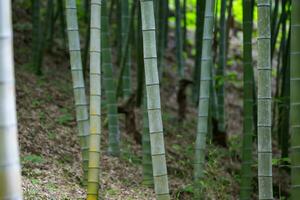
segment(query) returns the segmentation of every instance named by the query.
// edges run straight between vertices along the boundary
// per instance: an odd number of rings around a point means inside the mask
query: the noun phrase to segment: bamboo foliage
[[[206,142],[206,138],[208,131],[208,124],[209,120],[208,119],[210,100],[211,73],[212,63],[212,39],[213,33],[214,15],[215,1],[214,0],[210,1],[207,1],[205,7],[204,30],[203,35],[202,48],[201,67],[200,88],[200,92],[198,110],[198,121],[197,134],[195,148],[194,174],[194,176],[196,187],[198,187],[202,178],[204,174],[203,171],[205,154]]]
[[[241,184],[240,195],[240,199],[243,200],[251,199],[251,195],[252,189],[251,185],[252,179],[252,172],[251,167],[253,162],[252,157],[252,138],[254,134],[253,117],[253,85],[254,87],[253,78],[252,53],[252,42],[253,10],[248,8],[252,8],[252,0],[243,0],[243,62],[244,66],[243,73],[244,90],[243,91],[244,95],[243,99],[244,115],[243,129],[242,154]]]
[[[291,64],[290,91],[291,98],[290,105],[290,120],[291,142],[291,148],[290,152],[291,162],[291,188],[292,186],[291,195],[291,199],[294,200],[299,199],[300,193],[300,95],[299,91],[300,87],[300,70],[299,66],[300,60],[299,61],[300,55],[300,43],[299,39],[300,31],[300,2],[297,0],[292,0],[291,21],[291,49],[290,60]]]
[[[93,0],[91,1],[90,36],[91,40],[90,41],[90,129],[89,152],[88,179],[87,200],[97,200],[98,198],[99,183],[100,165],[100,147],[101,125],[101,42],[101,12],[102,0]]]
[[[159,82],[159,78],[157,66],[156,38],[155,26],[154,9],[152,0],[140,0],[141,5],[142,25],[143,37],[143,41],[145,73],[145,77],[147,97],[147,103],[149,126],[151,149],[152,160],[153,168],[153,172],[155,191],[158,200],[166,200],[170,199],[168,181],[166,162],[164,140],[162,119],[161,112],[160,91]]]
[[[83,160],[84,182],[86,183],[87,179],[88,161],[88,146],[89,124],[88,107],[86,99],[84,78],[83,75],[81,56],[79,34],[77,16],[77,9],[75,0],[66,0],[65,3],[67,28],[69,44],[69,48],[71,67],[72,78],[76,112],[76,118],[78,129],[78,134],[80,141],[81,151],[81,155]]]
[[[257,102],[258,106],[257,110],[258,118],[257,124],[258,132],[258,179],[259,195],[259,199],[273,199],[272,172],[272,146],[271,141],[272,139],[271,134],[272,118],[271,107],[272,101],[271,88],[272,84],[271,77],[271,39],[270,20],[271,4],[270,0],[258,0],[257,6],[258,6],[258,73],[258,81]]]
[[[111,59],[111,48],[109,42],[109,32],[108,28],[109,28],[107,12],[107,5],[106,0],[104,0],[102,7],[102,30],[101,39],[102,47],[101,45],[102,51],[102,66],[104,74],[104,83],[106,99],[106,104],[108,112],[108,118],[109,138],[108,153],[114,156],[119,156],[120,152],[120,135],[118,117],[117,105],[116,92],[116,87],[115,82],[113,78],[113,67]]]
[[[0,1],[0,97],[1,95],[0,102],[0,199],[13,199],[22,200],[21,173],[17,133],[17,124],[15,96],[14,64],[13,61],[13,42],[11,12],[11,1]]]

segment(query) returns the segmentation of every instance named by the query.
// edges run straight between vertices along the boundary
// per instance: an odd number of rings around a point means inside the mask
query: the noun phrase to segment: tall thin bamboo
[[[139,50],[142,49],[143,49],[143,45],[142,32],[140,31],[142,27],[141,16],[141,11],[139,5],[136,10],[137,10],[137,21],[135,29],[136,35],[136,39],[135,46],[136,52],[137,70],[137,93],[136,104],[139,108],[142,104],[144,100],[143,99],[145,92],[145,88],[144,84],[145,80],[144,70],[143,51]]]
[[[158,28],[159,26],[158,35],[158,62],[159,76],[162,77],[164,65],[164,59],[166,43],[165,41],[166,27],[167,11],[167,1],[160,1],[159,11]]]
[[[91,2],[90,35],[91,33],[90,52],[90,129],[89,152],[88,179],[87,196],[87,200],[97,200],[98,198],[99,183],[100,165],[100,152],[101,130],[101,12],[102,0],[92,0]]]
[[[14,63],[13,62],[13,43],[12,28],[11,5],[11,1],[0,1],[0,98],[0,169],[0,199],[6,200],[10,200],[14,199],[18,200],[22,200],[21,171],[19,153],[17,130],[16,104],[15,93]]]
[[[136,12],[135,11],[137,6],[137,2],[139,1],[134,1],[131,7],[131,11],[129,19],[130,19],[130,23],[128,25],[128,33],[125,38],[122,39],[126,40],[121,43],[124,44],[124,48],[121,48],[121,50],[120,67],[121,67],[118,79],[117,88],[117,97],[119,97],[123,95],[123,76],[126,70],[126,66],[127,58],[128,58],[130,54],[128,53],[131,51],[130,48],[133,37],[131,37],[133,33],[134,25],[134,16]],[[130,77],[129,78],[130,80]]]
[[[219,64],[217,72],[217,74],[221,79],[221,80],[218,85],[217,89],[218,105],[218,121],[219,119],[218,127],[221,132],[225,132],[225,119],[224,92],[224,72],[226,65],[226,37],[226,0],[221,0],[221,7],[220,24],[220,28],[219,49]]]
[[[183,50],[186,51],[187,49],[187,0],[183,0],[183,5],[182,9],[183,17]]]
[[[109,24],[107,12],[107,0],[103,0],[102,3],[102,32],[101,36],[102,50],[102,66],[104,74],[104,85],[105,89],[106,103],[108,114],[109,139],[108,151],[111,155],[115,156],[119,156],[120,152],[120,135],[118,119],[117,103],[116,94],[116,87],[115,82],[113,78],[113,67],[111,59],[111,48],[109,42]]]
[[[66,0],[65,2],[66,16],[67,28],[69,45],[69,49],[70,57],[74,96],[76,112],[76,118],[78,129],[78,135],[80,140],[81,154],[83,161],[84,181],[85,185],[87,181],[88,161],[88,147],[89,125],[88,106],[86,98],[85,90],[85,86],[83,74],[81,55],[80,46],[79,32],[78,27],[77,13],[76,0]]]
[[[205,7],[206,1],[201,0],[197,0],[196,4],[196,10],[197,14],[196,19],[196,36],[195,40],[196,46],[196,55],[195,62],[194,77],[194,81],[195,83],[193,89],[193,99],[196,104],[198,104],[199,98],[200,85],[201,67],[202,46],[203,33],[204,25],[204,21]]]
[[[201,68],[200,87],[200,91],[198,111],[198,121],[197,134],[195,148],[194,174],[196,189],[195,197],[200,198],[199,196],[201,181],[204,175],[203,171],[205,158],[206,138],[208,131],[208,121],[210,100],[211,86],[211,69],[213,65],[212,60],[212,41],[214,24],[214,20],[215,0],[207,1],[206,0],[205,11],[204,26],[202,46]]]
[[[286,130],[290,129],[289,128],[290,118],[290,56],[289,58],[290,52],[291,29],[290,25],[288,31],[286,34],[287,25],[286,27],[287,17],[288,16],[287,11],[284,11],[285,18],[282,27],[282,53],[281,58],[282,56],[283,77],[281,89],[282,96],[283,100],[281,108],[279,112],[281,117],[280,123],[281,125],[278,131],[281,137],[280,136],[281,144],[281,157],[284,158],[288,158],[289,152],[289,144],[290,134],[286,134]],[[286,39],[286,35],[287,33],[287,37]],[[283,2],[286,3],[286,1]]]
[[[258,68],[258,78],[257,105],[257,111],[258,117],[257,121],[258,135],[258,177],[259,199],[273,199],[272,172],[272,135],[271,131],[272,127],[272,93],[271,95],[272,82],[271,73],[272,69],[271,64],[271,31],[270,24],[271,4],[271,0],[258,0],[257,4],[258,10]]]
[[[156,195],[158,200],[170,200],[168,181],[165,152],[164,138],[161,111],[160,93],[159,78],[157,64],[156,40],[155,23],[153,1],[151,0],[140,0],[141,6],[142,23],[143,39],[143,44],[145,73],[145,77],[147,97],[147,104],[149,123],[150,140],[151,144],[151,150],[153,169],[154,184],[155,188]]]
[[[175,11],[176,19],[176,51],[177,65],[178,73],[180,77],[184,77],[184,69],[182,51],[183,53],[183,45],[182,41],[183,41],[181,25],[181,9],[180,0],[175,0],[175,5],[176,13]]]
[[[252,156],[252,139],[254,134],[254,130],[253,111],[254,113],[253,104],[253,89],[254,85],[253,78],[252,50],[252,39],[253,19],[252,0],[243,0],[243,62],[244,67],[243,70],[243,78],[244,86],[243,90],[244,94],[243,100],[244,110],[243,133],[242,150],[242,163],[241,176],[240,199],[245,200],[251,199],[252,188],[251,184],[253,176],[252,169],[251,169],[253,161]]]
[[[125,97],[129,97],[131,93],[131,47],[126,44],[127,39],[129,32],[129,24],[130,20],[129,9],[130,8],[129,1],[127,0],[121,0],[121,31],[122,49],[125,48],[129,48],[125,51],[123,50],[120,52],[125,53],[127,54],[125,55],[121,55],[126,57],[126,62],[122,64],[126,65],[125,66],[125,69],[122,78],[122,92]]]
[[[42,70],[40,65],[39,64],[39,59],[41,54],[40,51],[40,46],[42,34],[41,27],[41,23],[40,6],[40,0],[33,0],[32,3],[32,10],[33,14],[32,19],[32,36],[33,34],[32,49],[33,54],[32,57],[32,70],[36,73],[34,74],[40,75],[42,74]]]
[[[143,156],[142,160],[143,166],[143,184],[150,186],[154,185],[153,184],[153,173],[151,153],[151,146],[150,141],[149,126],[147,108],[147,99],[146,94],[144,94],[143,109],[143,131],[142,142]]]
[[[292,0],[291,17],[291,49],[290,60],[291,64],[290,83],[290,92],[291,97],[290,112],[290,120],[291,142],[290,156],[291,158],[291,199],[294,200],[299,199],[300,193],[300,95],[299,91],[300,85],[300,70],[299,66],[300,60],[300,43],[299,39],[300,31],[300,1],[296,0]]]
[[[58,11],[60,23],[60,27],[61,35],[63,43],[63,47],[65,47],[67,49],[66,28],[66,24],[64,8],[64,2],[61,0],[59,0],[57,1],[58,5]],[[49,26],[47,23],[46,26]],[[48,29],[48,27],[45,28]]]

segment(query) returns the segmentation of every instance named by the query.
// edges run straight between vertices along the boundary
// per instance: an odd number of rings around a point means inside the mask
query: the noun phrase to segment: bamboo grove
[[[237,133],[239,138],[238,161],[239,165],[237,182],[239,187],[237,199],[245,200],[252,199],[299,199],[300,191],[300,74],[300,0],[193,0],[92,0],[88,1],[70,0],[33,0],[24,4],[30,8],[32,31],[29,71],[39,78],[48,72],[44,66],[47,61],[44,57],[48,53],[56,50],[52,47],[59,40],[68,55],[64,58],[69,62],[69,73],[73,90],[73,106],[77,129],[77,141],[80,147],[81,181],[87,200],[105,199],[102,179],[103,155],[120,160],[132,153],[126,146],[128,137],[132,137],[141,157],[142,179],[140,183],[154,192],[157,200],[177,199],[179,193],[173,190],[176,174],[174,168],[169,167],[171,150],[170,139],[175,135],[180,134],[183,141],[188,138],[186,126],[192,116],[195,122],[193,129],[192,155],[187,166],[191,166],[189,180],[189,199],[209,199],[206,193],[206,183],[210,161],[215,158],[209,157],[210,148],[220,148],[225,152],[230,151],[231,140],[234,136],[228,124],[237,124],[239,119],[230,119],[231,101],[237,100],[230,97],[235,90],[230,87],[232,67],[236,76],[241,75],[241,85],[236,84],[241,94],[241,133]],[[0,4],[0,199],[22,199],[21,168],[22,152],[19,152],[17,115],[14,68],[13,34],[14,22],[12,18],[13,7],[16,1],[2,0]],[[174,102],[173,97],[177,97],[177,113],[171,125],[166,108]],[[276,178],[283,174],[287,176],[289,184],[284,186],[277,184]],[[174,79],[177,85],[165,89],[170,79]],[[187,151],[187,147],[180,144],[176,151]],[[172,92],[172,97],[165,97],[164,91]],[[241,20],[238,19],[237,8],[240,8]],[[240,49],[230,48],[237,42]],[[192,25],[189,20],[191,15],[195,18]],[[286,193],[282,194],[281,187],[286,187]],[[170,133],[169,126],[177,127],[172,129],[174,133]],[[188,111],[194,114],[187,118]],[[178,166],[182,162],[178,156]],[[240,55],[234,55],[238,50]]]

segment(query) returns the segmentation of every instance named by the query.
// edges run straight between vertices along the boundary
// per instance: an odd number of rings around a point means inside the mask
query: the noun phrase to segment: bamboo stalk
[[[153,170],[152,166],[151,149],[150,139],[149,128],[148,116],[147,109],[147,98],[146,94],[144,94],[143,109],[143,129],[142,144],[143,156],[142,160],[143,168],[143,184],[148,186],[152,186],[153,184],[153,174],[152,170]]]
[[[0,97],[1,95],[0,102],[0,199],[7,200],[15,199],[18,200],[22,200],[21,173],[18,142],[16,109],[15,88],[14,68],[13,57],[13,41],[12,30],[11,7],[11,1],[0,1]]]
[[[213,64],[212,61],[212,42],[214,23],[214,15],[215,1],[213,0],[211,1],[207,1],[205,7],[204,29],[203,33],[201,65],[200,89],[200,93],[198,109],[198,124],[196,141],[195,148],[194,174],[196,188],[195,198],[200,198],[201,181],[204,176],[203,170],[204,171],[205,154],[206,144],[206,137],[208,133],[208,123],[209,109],[211,89],[211,69]]]
[[[243,99],[244,115],[243,127],[242,156],[241,182],[240,193],[240,200],[246,200],[251,199],[252,188],[251,184],[253,176],[252,169],[251,170],[253,161],[252,156],[252,139],[254,134],[253,107],[253,89],[254,85],[253,78],[252,52],[252,42],[253,10],[248,8],[252,8],[252,0],[243,0],[243,62],[244,67],[243,70],[243,78],[244,86],[243,91],[244,95]]]
[[[41,54],[40,50],[41,46],[42,35],[41,26],[40,4],[40,0],[33,0],[32,3],[32,10],[33,14],[32,19],[32,33],[33,37],[32,46],[32,69],[35,73],[37,75],[42,75],[42,70],[39,62]]]
[[[143,99],[145,95],[145,91],[144,93],[145,87],[144,82],[145,79],[144,70],[143,51],[140,50],[143,49],[143,45],[142,32],[140,31],[142,27],[141,23],[141,11],[139,5],[137,8],[137,23],[135,28],[136,36],[136,41],[135,46],[136,52],[137,72],[137,94],[136,103],[137,107],[140,107],[144,100]]]
[[[167,15],[167,1],[160,1],[159,4],[160,4],[159,8],[159,12],[158,27],[159,28],[158,33],[158,53],[158,63],[159,77],[161,78],[163,73],[164,65],[164,58],[166,45],[165,44],[166,25]]]
[[[258,74],[257,109],[258,118],[257,122],[258,132],[258,179],[259,195],[259,199],[273,199],[272,172],[272,139],[271,135],[272,119],[272,111],[271,113],[272,100],[271,89],[272,85],[271,70],[272,72],[271,61],[271,33],[270,22],[271,4],[270,0],[258,0],[257,7],[258,5],[258,68]]]
[[[197,14],[196,19],[196,36],[195,40],[196,46],[196,53],[194,75],[194,80],[195,84],[193,88],[193,99],[196,104],[198,104],[199,98],[200,85],[201,67],[202,46],[203,33],[204,25],[204,21],[205,7],[206,1],[201,0],[197,0],[196,10]]]
[[[145,79],[146,84],[148,116],[151,147],[152,162],[153,168],[153,172],[155,191],[158,200],[170,200],[168,181],[165,152],[164,138],[161,111],[161,109],[159,79],[157,64],[156,40],[155,23],[153,1],[151,0],[140,0],[141,6],[142,24],[144,51]]]
[[[176,16],[176,53],[178,74],[181,78],[184,77],[184,69],[182,53],[183,51],[183,46],[182,39],[183,41],[181,26],[181,11],[180,0],[175,0]]]
[[[77,13],[76,0],[66,0],[65,2],[66,16],[67,28],[69,44],[69,48],[71,68],[75,104],[76,112],[76,118],[81,150],[81,154],[83,161],[82,166],[83,164],[84,178],[84,185],[87,181],[88,161],[88,147],[89,125],[88,106],[86,98],[85,90],[85,86],[83,74],[81,57],[80,46],[79,32],[78,27]]]
[[[91,33],[90,52],[90,129],[89,152],[88,179],[87,196],[87,200],[97,200],[99,195],[99,186],[100,164],[100,158],[101,124],[101,45],[101,12],[102,0],[92,0],[91,2],[90,35]]]
[[[219,84],[218,85],[217,93],[218,103],[218,125],[219,131],[224,132],[225,132],[225,116],[224,95],[224,78],[225,72],[224,72],[226,65],[227,58],[226,57],[227,52],[226,51],[226,29],[227,31],[226,22],[226,0],[222,0],[221,3],[221,7],[220,26],[219,55],[219,64],[217,72],[217,75],[220,76],[221,80]]]
[[[109,141],[108,153],[114,156],[119,156],[120,152],[120,135],[118,117],[117,105],[116,92],[116,86],[115,82],[113,78],[113,67],[111,59],[111,48],[109,42],[109,24],[107,12],[107,0],[104,0],[102,7],[102,32],[101,37],[102,47],[102,64],[104,75],[103,80],[104,78],[104,83],[106,99],[106,104],[108,112]]]
[[[126,57],[124,65],[125,69],[122,78],[122,87],[123,91],[122,92],[125,97],[129,97],[131,93],[131,49],[130,45],[127,46],[126,42],[128,37],[131,37],[127,34],[129,34],[129,24],[130,20],[129,11],[129,1],[127,0],[121,0],[121,32],[122,48],[121,52],[126,54],[121,56],[123,56]],[[124,48],[128,48],[127,49],[125,52]]]
[[[290,153],[291,161],[291,199],[294,200],[299,199],[300,193],[300,95],[299,91],[300,85],[300,70],[299,66],[300,60],[299,61],[300,55],[300,43],[299,39],[300,31],[300,2],[297,0],[292,0],[291,21],[291,49],[290,60],[291,64],[290,83],[291,90],[290,116],[291,145]]]

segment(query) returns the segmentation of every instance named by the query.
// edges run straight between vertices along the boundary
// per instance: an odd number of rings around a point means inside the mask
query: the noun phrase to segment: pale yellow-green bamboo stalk
[[[91,8],[90,37],[90,100],[90,129],[89,152],[88,179],[87,200],[97,200],[98,198],[99,185],[100,163],[100,147],[101,125],[101,6],[102,0],[91,0]]]
[[[0,3],[0,200],[22,200],[21,174],[21,170],[19,156],[19,152],[17,134],[17,119],[16,114],[15,91],[14,69],[13,58],[13,41],[12,32],[11,9],[11,1],[5,0],[1,0]]]

